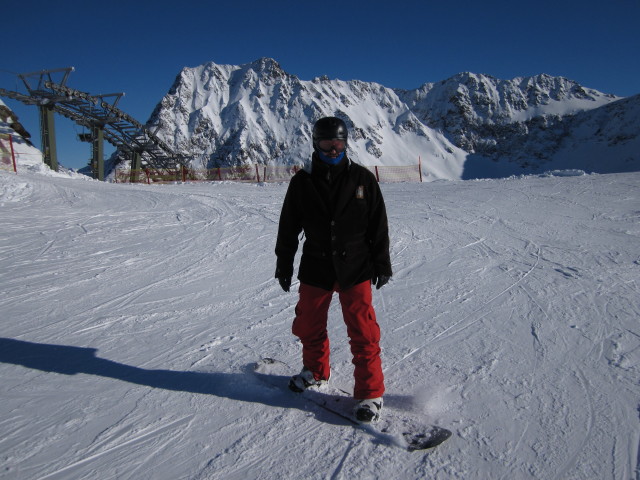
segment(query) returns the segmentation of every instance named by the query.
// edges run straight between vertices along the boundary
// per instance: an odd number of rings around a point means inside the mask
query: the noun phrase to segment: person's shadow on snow
[[[0,362],[42,371],[66,375],[87,374],[115,379],[143,386],[160,389],[223,397],[246,402],[259,403],[275,407],[304,409],[304,402],[300,401],[283,390],[269,387],[250,375],[250,364],[243,373],[198,372],[163,370],[149,370],[123,364],[101,358],[96,355],[98,349],[71,346],[35,343],[0,337]],[[318,411],[318,419],[330,423],[343,424],[340,419]]]

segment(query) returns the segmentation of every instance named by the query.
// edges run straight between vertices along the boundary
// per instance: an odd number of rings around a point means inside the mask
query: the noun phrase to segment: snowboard
[[[452,432],[444,428],[426,423],[420,420],[416,414],[387,406],[383,408],[381,418],[378,422],[366,424],[358,422],[352,415],[352,410],[356,402],[349,392],[328,384],[317,388],[313,387],[308,389],[301,393],[295,393],[289,389],[288,384],[290,377],[296,373],[289,365],[284,362],[270,358],[263,358],[255,364],[254,371],[258,378],[269,386],[285,390],[293,396],[298,396],[303,400],[308,400],[316,406],[339,417],[355,427],[363,429],[374,436],[379,442],[397,446],[410,451],[416,451],[430,449],[439,445],[451,437]]]

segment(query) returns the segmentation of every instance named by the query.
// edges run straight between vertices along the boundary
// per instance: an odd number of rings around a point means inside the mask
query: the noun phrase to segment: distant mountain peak
[[[184,68],[152,114],[148,124],[158,127],[164,140],[177,150],[194,158],[194,166],[199,168],[242,164],[303,164],[311,153],[311,125],[322,116],[338,116],[346,121],[350,130],[349,155],[361,164],[398,165],[416,164],[420,156],[426,174],[432,178],[464,178],[465,163],[479,158],[508,166],[507,170],[535,171],[553,162],[567,136],[571,136],[569,119],[577,113],[593,111],[620,99],[582,86],[574,81],[546,74],[503,80],[484,74],[462,72],[440,82],[426,83],[414,90],[391,89],[372,82],[332,80],[325,75],[306,82],[284,71],[276,60],[265,57],[243,65],[218,65],[212,62],[193,68]],[[637,165],[639,155],[635,153],[630,164]]]

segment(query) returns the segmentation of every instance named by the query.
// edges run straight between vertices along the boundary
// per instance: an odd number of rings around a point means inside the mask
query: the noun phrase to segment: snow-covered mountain
[[[264,58],[252,63],[240,66],[218,65],[210,63],[197,67],[183,69],[171,89],[156,108],[149,122],[150,126],[158,126],[164,139],[177,150],[201,157],[200,167],[251,163],[302,164],[310,155],[311,128],[314,121],[321,116],[334,115],[345,119],[351,133],[350,144],[351,158],[362,164],[404,165],[417,164],[419,155],[428,156],[432,163],[431,168],[439,177],[456,178],[461,171],[466,153],[451,144],[444,135],[421,123],[395,91],[378,84],[355,81],[330,80],[325,77],[304,81],[284,71],[275,60]]]
[[[627,141],[637,138],[640,128],[640,96],[613,109],[604,107],[621,99],[582,86],[573,81],[543,74],[533,77],[501,80],[485,75],[463,73],[436,84],[426,84],[416,90],[399,92],[400,96],[424,124],[444,132],[453,143],[476,158],[481,157],[502,163],[502,169],[509,165],[529,171],[545,169],[559,160],[557,153],[566,148],[605,140],[612,147],[619,125],[610,125],[618,118],[618,124],[630,124],[635,131],[630,135],[624,135]],[[611,170],[611,165],[602,165],[602,156],[582,154],[572,167],[586,168],[592,171],[627,171],[618,165]],[[586,133],[583,128],[586,123],[592,127]],[[612,155],[626,160],[626,155]]]
[[[178,151],[195,156],[194,167],[209,167],[249,163],[299,165],[310,155],[311,124],[320,116],[333,115],[343,118],[351,128],[350,151],[353,159],[365,165],[410,165],[422,159],[424,173],[433,178],[473,178],[536,172],[559,168],[583,168],[597,173],[640,170],[640,96],[623,99],[586,88],[571,80],[547,75],[503,80],[484,75],[463,73],[438,83],[428,83],[415,90],[399,90],[368,82],[333,80],[321,76],[308,82],[284,71],[274,59],[264,58],[248,64],[236,66],[211,63],[181,70],[169,92],[157,106],[148,123],[151,127],[160,127],[160,136]]]

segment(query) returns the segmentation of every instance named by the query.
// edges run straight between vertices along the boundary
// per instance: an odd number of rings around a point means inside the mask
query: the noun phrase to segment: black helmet
[[[316,142],[320,140],[340,139],[345,141],[346,144],[348,137],[348,133],[346,124],[342,119],[335,117],[324,117],[315,122],[312,133],[314,149],[316,146]]]

